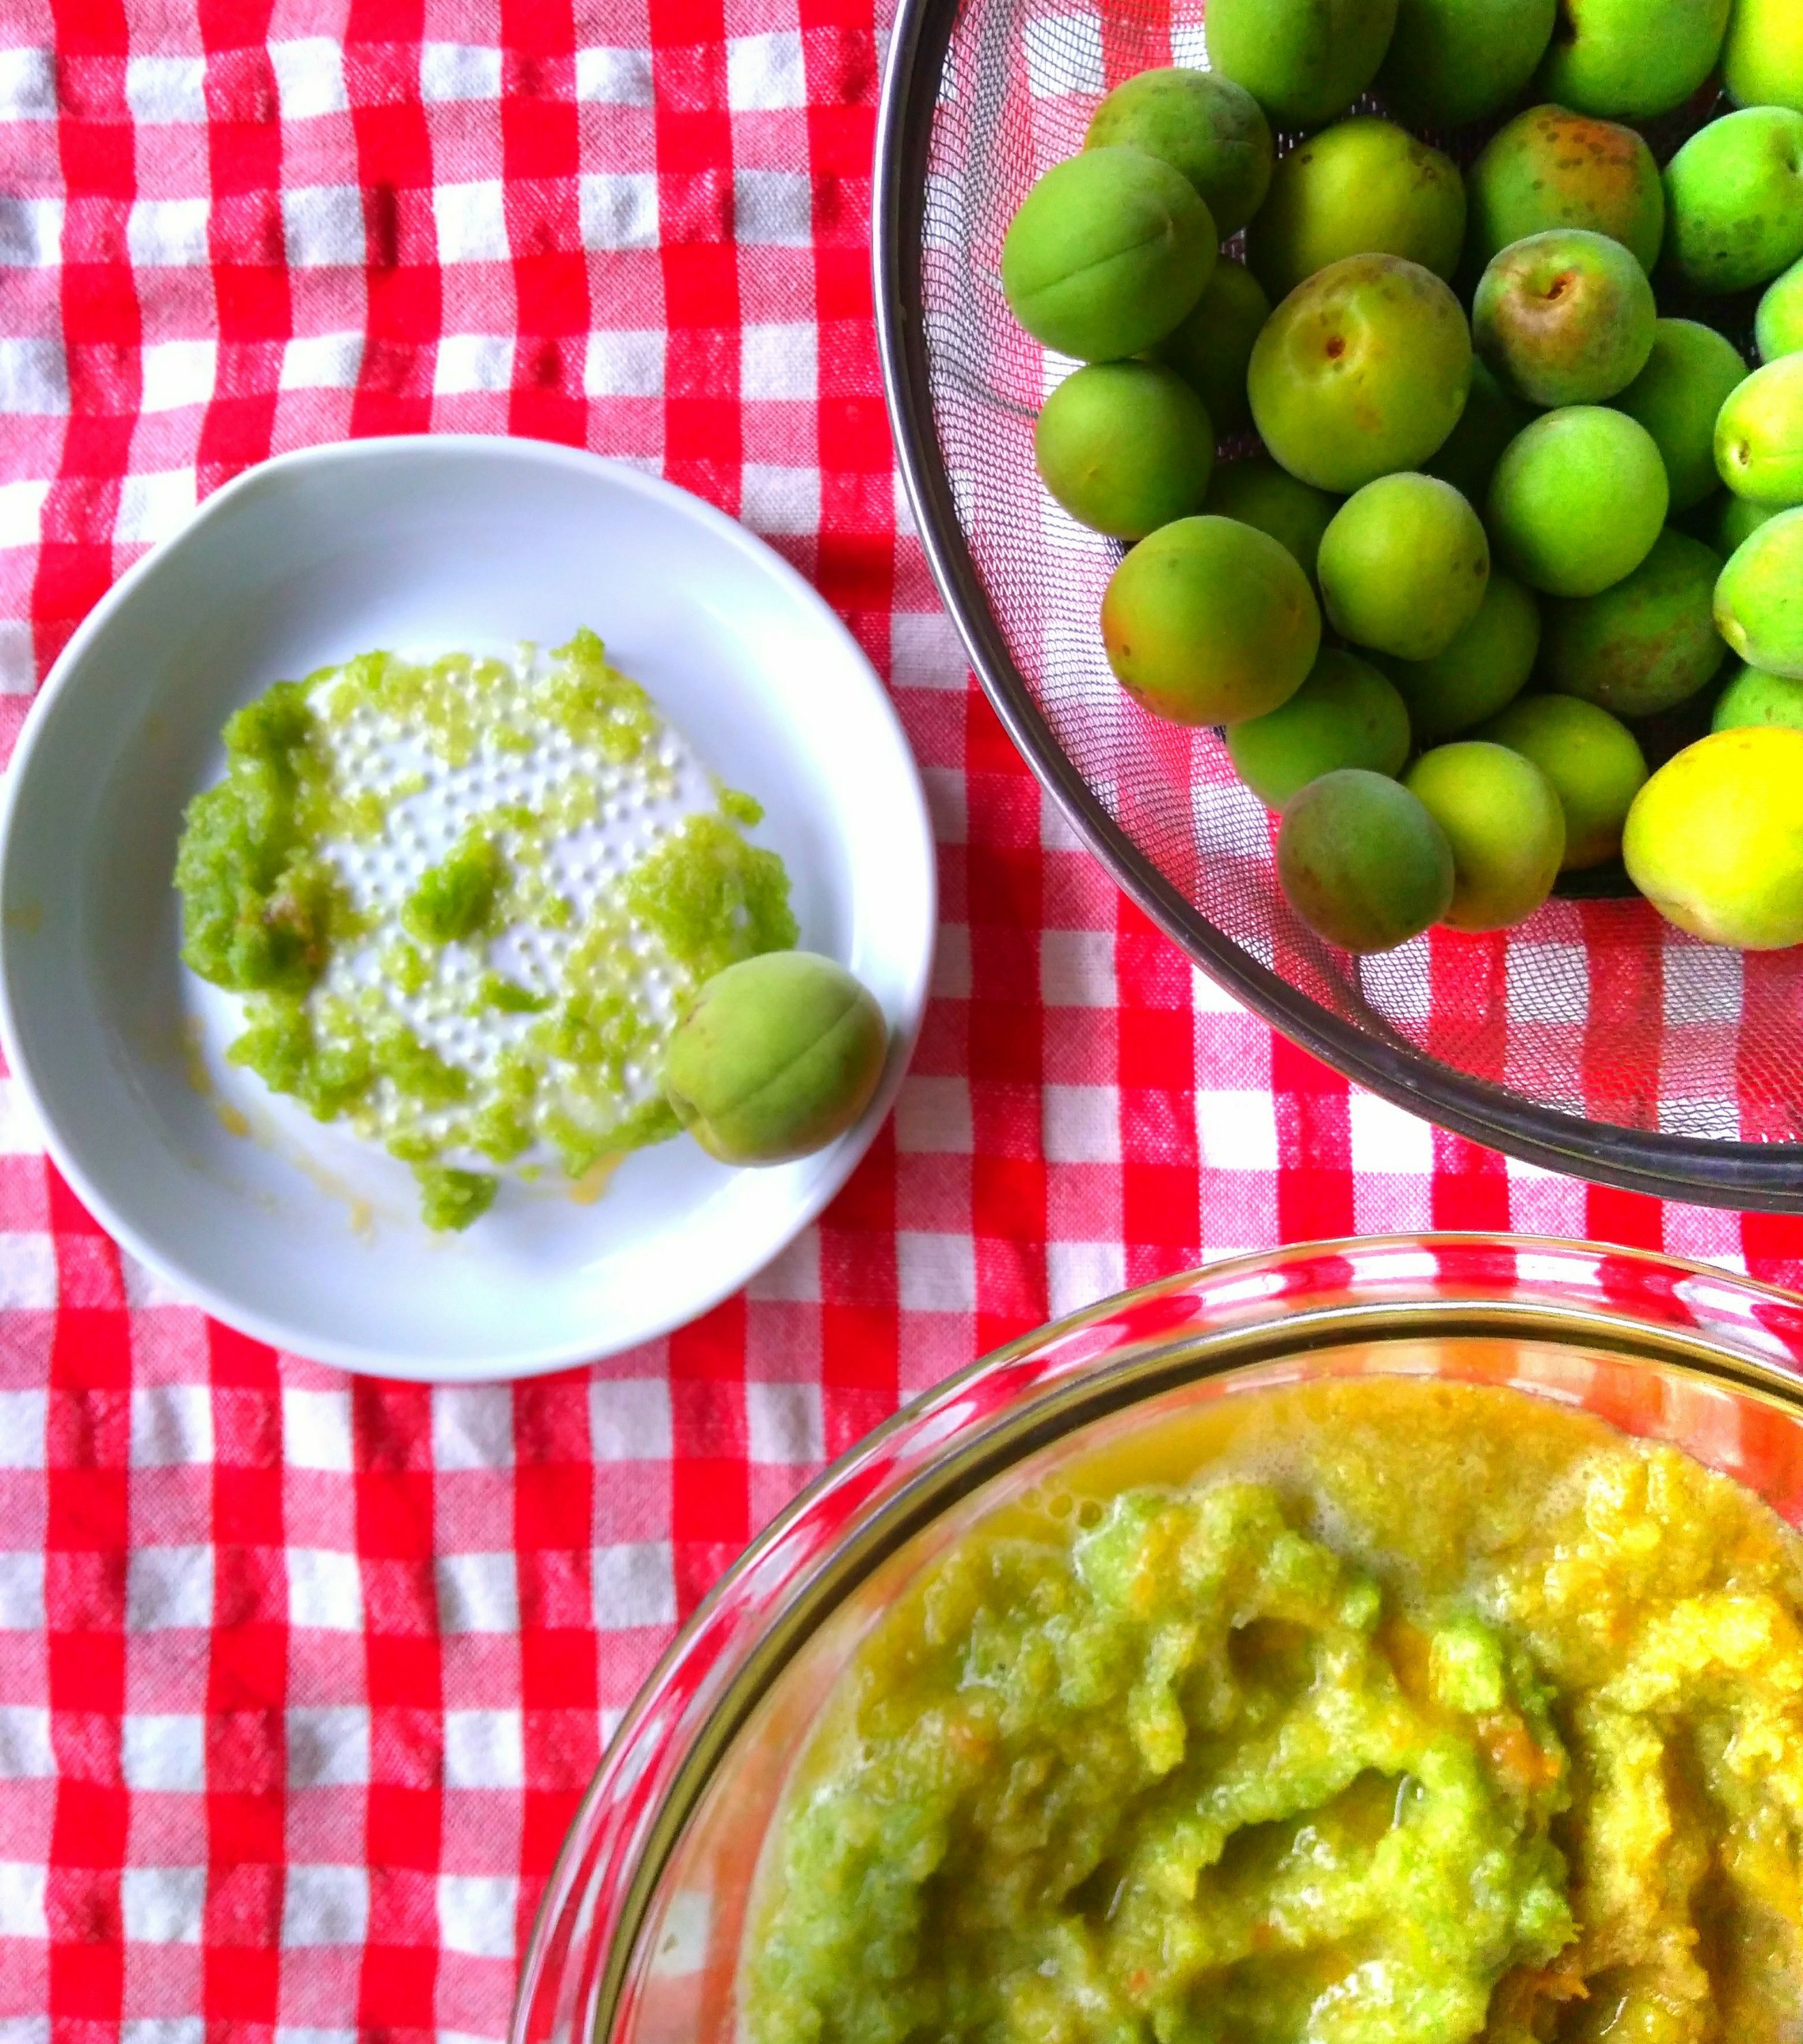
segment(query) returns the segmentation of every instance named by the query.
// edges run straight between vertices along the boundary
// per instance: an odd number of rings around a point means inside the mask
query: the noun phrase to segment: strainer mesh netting
[[[1072,366],[1039,348],[1011,320],[997,277],[1007,221],[1037,175],[1077,149],[1099,93],[1150,65],[1206,63],[1198,0],[1108,0],[1104,9],[1049,8],[1046,0],[964,0],[951,35],[934,107],[924,197],[921,287],[934,419],[961,526],[990,609],[1038,712],[1100,805],[1149,865],[1221,932],[1332,1015],[1383,1042],[1421,1052],[1544,1108],[1638,1130],[1722,1142],[1780,1143],[1803,1136],[1803,950],[1747,955],[1696,943],[1666,925],[1640,899],[1554,899],[1525,926],[1499,936],[1474,938],[1437,929],[1392,953],[1359,961],[1320,943],[1290,912],[1275,881],[1272,818],[1233,776],[1218,733],[1182,730],[1142,711],[1114,683],[1100,647],[1097,609],[1121,548],[1077,526],[1045,494],[1034,471],[1031,425],[1045,394]],[[1458,137],[1461,160],[1474,156],[1483,135]]]

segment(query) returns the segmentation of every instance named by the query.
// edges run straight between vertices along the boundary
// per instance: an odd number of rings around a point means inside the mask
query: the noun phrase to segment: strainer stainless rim
[[[1258,962],[1173,886],[1115,823],[1057,742],[996,621],[961,524],[935,421],[923,294],[923,233],[927,164],[943,67],[962,0],[899,0],[880,99],[876,145],[873,239],[876,317],[886,399],[906,493],[934,578],[983,689],[1022,755],[1080,836],[1130,897],[1210,976],[1290,1039],[1368,1089],[1446,1128],[1539,1166],[1632,1191],[1732,1208],[1803,1213],[1803,1159],[1797,1144],[1717,1141],[1585,1120],[1534,1103],[1408,1047],[1386,1043],[1338,1016]]]

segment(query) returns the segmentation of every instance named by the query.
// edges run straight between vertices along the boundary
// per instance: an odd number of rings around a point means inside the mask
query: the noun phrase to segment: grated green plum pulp
[[[271,689],[228,721],[225,776],[190,804],[177,855],[185,962],[201,978],[243,998],[243,1028],[226,1055],[324,1122],[340,1122],[413,1169],[428,1226],[461,1230],[488,1209],[503,1171],[559,1170],[574,1181],[606,1158],[679,1132],[657,1081],[664,1043],[704,982],[731,963],[796,942],[781,859],[747,838],[763,813],[754,798],[715,782],[640,686],[611,664],[597,635],[584,630],[548,655],[527,647],[517,664],[459,653],[421,663],[378,651]],[[630,816],[629,853],[609,851],[605,824]],[[494,799],[511,776],[534,787],[532,800]]]

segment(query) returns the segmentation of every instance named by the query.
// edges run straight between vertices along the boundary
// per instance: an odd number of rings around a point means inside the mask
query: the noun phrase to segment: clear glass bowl
[[[1379,1372],[1503,1382],[1594,1413],[1628,1432],[1671,1442],[1755,1491],[1792,1523],[1803,1523],[1803,1301],[1709,1269],[1629,1251],[1521,1238],[1444,1235],[1310,1245],[1221,1264],[1115,1298],[1025,1337],[950,1379],[875,1431],[831,1467],[752,1546],[683,1629],[628,1712],[575,1819],[543,1900],[524,1964],[511,2037],[518,2044],[729,2044],[737,2029],[735,1976],[758,1856],[788,1766],[827,1686],[896,1586],[946,1540],[1099,1428],[1156,1417],[1160,1408],[1336,1374]]]

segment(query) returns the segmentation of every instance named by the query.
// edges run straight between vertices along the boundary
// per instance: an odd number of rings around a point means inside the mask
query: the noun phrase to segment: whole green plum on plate
[[[1461,175],[1452,159],[1388,121],[1368,116],[1345,120],[1317,133],[1279,161],[1264,204],[1247,232],[1247,263],[1274,300],[1280,300],[1305,279],[1332,263],[1364,253],[1388,254],[1410,259],[1448,280],[1457,267],[1466,234],[1466,199]]]
[[[1714,431],[1713,452],[1721,478],[1737,496],[1773,509],[1803,505],[1803,354],[1782,355],[1747,377],[1722,403]]]
[[[1226,438],[1245,431],[1252,422],[1245,380],[1252,350],[1271,310],[1270,300],[1257,281],[1238,261],[1222,257],[1196,304],[1156,351],[1158,358],[1178,371],[1203,399],[1218,434]]]
[[[1562,229],[1533,235],[1510,246],[1490,260],[1479,282],[1474,304],[1473,328],[1475,350],[1504,385],[1533,405],[1548,407],[1598,402],[1625,390],[1641,374],[1652,352],[1658,313],[1648,275],[1632,253],[1613,238],[1585,229]]]
[[[1717,62],[1728,24],[1731,0],[1562,0],[1561,21],[1538,72],[1537,87],[1549,99],[1581,112],[1634,120],[1645,120],[1678,108],[1701,86]]]
[[[1784,511],[1759,528],[1730,558],[1717,585],[1713,605],[1717,628],[1732,651],[1750,666],[1790,678],[1803,678],[1803,509]]]
[[[1659,535],[1644,561],[1622,580],[1586,598],[1549,601],[1545,607],[1540,667],[1540,679],[1548,689],[1595,704],[1620,717],[1655,716],[1694,696],[1712,680],[1723,663],[1726,650],[1715,628],[1712,598],[1723,563],[1714,551],[1687,534],[1668,528]]]
[[[1444,831],[1420,801],[1393,778],[1368,770],[1345,767],[1309,782],[1286,805],[1277,836],[1276,862],[1280,886],[1296,914],[1317,936],[1356,954],[1386,951],[1411,939],[1445,917],[1453,897],[1456,877],[1452,849]]]
[[[1278,127],[1318,127],[1345,111],[1371,83],[1387,49],[1397,17],[1397,0],[1210,0],[1203,25],[1210,68],[1250,90]]]
[[[1521,693],[1535,667],[1542,630],[1540,607],[1533,593],[1513,576],[1493,565],[1481,605],[1474,617],[1440,655],[1419,663],[1384,659],[1380,663],[1406,704],[1417,739],[1429,744],[1460,734],[1497,713]]]
[[[1176,371],[1146,361],[1090,364],[1068,375],[1049,397],[1035,426],[1035,463],[1051,494],[1080,522],[1111,536],[1136,540],[1164,524],[1198,511],[1204,501],[1214,459],[1215,431],[1200,397]]]
[[[1529,586],[1550,594],[1575,597],[1596,594],[1629,574],[1648,556],[1664,524],[1670,491],[1659,448],[1644,427],[1618,410],[1598,406],[1573,406],[1548,413],[1532,422],[1506,450],[1492,479],[1486,520],[1498,555]]]
[[[1121,686],[1149,709],[1181,724],[1231,724],[1273,710],[1296,692],[1313,667],[1321,644],[1321,613],[1306,574],[1284,545],[1248,524],[1204,514],[1166,524],[1134,546],[1114,573],[1104,595],[1100,617],[1106,655]]]
[[[1634,801],[1624,832],[1623,857],[1630,879],[1666,920],[1705,941],[1749,950],[1784,948],[1803,941],[1803,731],[1770,725],[1714,732],[1683,750],[1654,774]]]
[[[1404,660],[1423,661],[1442,652],[1475,617],[1490,573],[1490,548],[1483,524],[1467,499],[1449,484],[1420,473],[1402,472],[1377,478],[1353,494],[1336,514],[1321,543],[1318,574],[1325,610],[1333,627],[1348,640]]]
[[[1667,474],[1673,516],[1692,509],[1709,497],[1719,483],[1715,451],[1716,423],[1728,397],[1747,376],[1747,366],[1733,344],[1713,328],[1685,319],[1659,319],[1648,361],[1638,376],[1612,402],[1646,428],[1658,447]]]
[[[1141,72],[1114,89],[1102,100],[1088,127],[1084,148],[1132,146],[1168,162],[1187,178],[1208,207],[1218,234],[1226,237],[1245,225],[1263,204],[1276,154],[1269,124],[1253,95],[1222,75],[1190,67],[1168,67]]]
[[[1548,897],[1564,858],[1566,832],[1563,814],[1557,794],[1546,776],[1525,756],[1500,744],[1463,739],[1429,751],[1417,759],[1403,781],[1440,825],[1452,847],[1455,870],[1453,899],[1441,920],[1452,928],[1475,933],[1511,927],[1531,916]]]
[[[1295,478],[1267,456],[1254,455],[1223,463],[1215,471],[1206,503],[1209,513],[1246,523],[1276,539],[1292,554],[1312,582],[1317,582],[1318,555],[1322,540],[1341,500]]]
[[[1233,726],[1226,733],[1227,750],[1238,776],[1268,807],[1280,809],[1307,783],[1329,772],[1352,766],[1392,776],[1400,772],[1410,748],[1409,713],[1394,686],[1372,666],[1347,651],[1325,647],[1301,687],[1280,708]]]
[[[664,1092],[678,1119],[708,1154],[728,1164],[763,1166],[787,1162],[821,1149],[854,1127],[875,1094],[884,1068],[888,1035],[880,1008],[855,976],[831,959],[808,952],[778,950],[738,962],[708,979],[669,1039],[663,1066]]]
[[[1541,770],[1559,797],[1567,828],[1563,871],[1587,870],[1614,859],[1620,851],[1625,821],[1633,799],[1648,778],[1648,765],[1636,739],[1623,723],[1594,704],[1564,695],[1536,695],[1520,698],[1473,735],[1520,753]]]
[[[1558,0],[1400,0],[1394,31],[1375,85],[1391,111],[1414,126],[1441,130],[1461,127],[1494,115],[1515,99],[1530,79],[1552,39]]]
[[[1658,165],[1645,140],[1631,128],[1550,105],[1529,109],[1503,126],[1482,151],[1467,176],[1470,217],[1467,262],[1472,273],[1480,271],[1501,250],[1527,236],[1553,229],[1580,228],[1609,236],[1628,248],[1650,275],[1658,261],[1666,229],[1666,198]]]
[[[1247,378],[1253,417],[1268,451],[1291,473],[1318,488],[1346,494],[1388,472],[1417,468],[1440,449],[1457,423],[1469,394],[1472,357],[1469,331],[1462,308],[1444,282],[1417,263],[1389,256],[1359,256],[1332,264],[1299,286],[1273,313],[1255,344]]]
[[[1004,238],[1000,270],[1005,296],[1020,325],[1045,345],[1082,361],[1110,361],[1137,354],[1165,338],[1199,298],[1218,259],[1215,224],[1190,182],[1171,165],[1138,149],[1094,148],[1052,167],[1035,182],[1015,214]]]
[[[1803,256],[1803,113],[1786,107],[1760,106],[1730,113],[1700,129],[1674,156],[1663,174],[1668,209],[1665,264],[1680,282],[1697,293],[1728,294],[1767,282]]]

